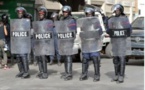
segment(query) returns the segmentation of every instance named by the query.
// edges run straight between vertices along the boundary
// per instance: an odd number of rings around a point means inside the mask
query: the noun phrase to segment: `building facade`
[[[123,5],[124,6],[124,10],[125,14],[129,17],[130,22],[132,22],[135,12],[135,0],[86,0],[86,3],[89,4],[100,7],[103,11],[106,16],[111,16],[112,14],[112,13],[111,9],[113,5],[119,3]]]

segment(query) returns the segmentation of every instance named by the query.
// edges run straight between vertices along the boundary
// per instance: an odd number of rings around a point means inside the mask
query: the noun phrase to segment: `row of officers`
[[[28,58],[27,57],[30,53],[31,49],[33,49],[34,55],[39,67],[39,72],[37,76],[38,78],[43,79],[47,79],[48,77],[47,63],[46,56],[47,54],[50,58],[50,62],[54,59],[55,55],[60,64],[60,62],[61,57],[64,61],[64,63],[65,73],[60,77],[65,80],[70,80],[73,78],[72,67],[72,61],[73,61],[72,57],[73,55],[78,53],[77,50],[73,50],[74,41],[76,37],[77,29],[75,28],[80,27],[81,29],[80,35],[81,41],[81,49],[83,58],[82,59],[82,74],[80,77],[80,81],[87,80],[88,78],[88,73],[89,61],[92,60],[94,65],[94,80],[95,82],[100,80],[100,55],[99,51],[101,50],[102,46],[102,42],[101,35],[103,34],[99,19],[95,16],[95,11],[93,8],[87,7],[84,9],[85,17],[75,20],[71,14],[71,7],[66,5],[67,6],[63,6],[62,10],[63,14],[63,16],[59,21],[58,14],[54,12],[51,16],[52,20],[50,20],[46,19],[47,14],[47,10],[46,8],[42,6],[38,8],[39,21],[35,21],[31,24],[32,18],[32,16],[28,14],[26,16],[26,9],[22,7],[17,7],[16,10],[18,17],[18,19],[13,19],[10,21],[11,29],[11,53],[16,55],[19,72],[16,76],[17,78],[21,77],[22,78],[28,78],[30,77],[29,70]],[[113,60],[115,72],[115,77],[112,79],[117,82],[122,83],[124,80],[125,68],[125,60],[127,43],[128,37],[130,37],[131,29],[131,27],[128,19],[124,13],[124,7],[120,4],[115,4],[112,9],[115,14],[115,16],[111,16],[108,20],[108,22],[106,32],[110,35],[111,39],[113,56]],[[33,30],[29,31],[33,26]],[[28,19],[25,18],[30,18]]]

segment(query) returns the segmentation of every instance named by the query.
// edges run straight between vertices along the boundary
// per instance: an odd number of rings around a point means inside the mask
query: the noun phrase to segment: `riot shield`
[[[114,56],[122,56],[131,55],[131,40],[128,36],[128,38],[111,38],[112,54]]]
[[[53,29],[53,25],[54,27],[53,21],[49,20],[44,20],[46,21],[37,21],[33,22],[34,34],[34,46],[33,48],[35,56],[46,55],[53,55],[55,54],[54,45],[54,40]]]
[[[77,20],[77,26],[81,28],[80,36],[81,40],[81,45],[83,54],[84,53],[88,53],[100,51],[102,48],[101,36],[99,32],[101,25],[100,27],[100,23],[97,17],[84,17],[86,18],[81,18]]]
[[[79,53],[77,52],[79,51],[73,50],[74,45],[74,41],[76,37],[76,23],[74,19],[69,19],[71,20],[60,21],[56,21],[55,23],[55,27],[57,35],[58,49],[60,55],[71,55]]]
[[[10,21],[11,35],[11,53],[14,54],[23,54],[30,53],[31,47],[30,31],[30,20],[28,19],[11,19]]]
[[[115,38],[125,37],[130,36],[130,32],[129,27],[130,29],[130,24],[128,18],[125,16],[121,16],[123,17],[113,17],[108,20],[108,26],[110,33],[109,31],[110,37]]]
[[[110,32],[111,41],[112,49],[113,56],[120,56],[131,55],[131,42],[130,38],[127,37],[130,36],[130,29],[129,31],[130,27],[130,24],[128,18],[125,16],[121,16],[123,17],[113,17],[109,19],[108,24]]]

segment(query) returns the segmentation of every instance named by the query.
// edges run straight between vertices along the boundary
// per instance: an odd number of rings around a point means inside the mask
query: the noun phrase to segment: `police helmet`
[[[16,10],[17,13],[22,12],[24,14],[27,12],[25,8],[23,7],[17,7]]]
[[[113,9],[111,9],[113,13],[118,9],[119,9],[121,13],[124,13],[124,7],[120,4],[116,4],[111,8]]]
[[[41,14],[45,14],[43,15],[47,16],[47,12],[48,12],[46,7],[42,6],[41,5],[38,9],[38,13]]]
[[[58,17],[58,13],[54,12],[51,14],[51,18]]]
[[[84,9],[85,14],[92,14],[94,17],[95,11],[93,8],[87,7]]]
[[[70,6],[66,5],[67,6],[63,6],[62,11],[65,12],[71,12],[72,10]]]

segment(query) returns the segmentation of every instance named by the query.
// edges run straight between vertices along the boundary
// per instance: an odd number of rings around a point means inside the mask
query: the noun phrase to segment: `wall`
[[[12,19],[17,17],[17,15],[15,11],[15,9],[19,6],[24,6],[22,7],[26,8],[27,12],[32,14],[33,16],[34,14],[34,4],[35,0],[0,0],[0,17],[1,15],[1,14],[5,13],[9,14],[10,18]]]
[[[145,0],[138,0],[138,8],[140,12],[139,15],[145,15],[145,9],[144,11],[145,7]],[[143,8],[144,8],[144,9],[143,10]]]

